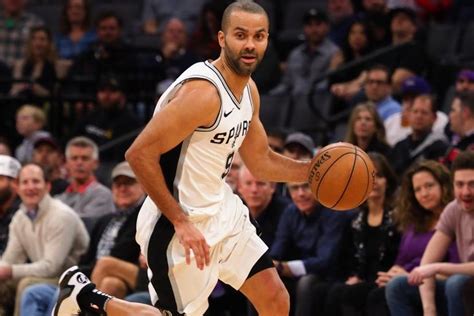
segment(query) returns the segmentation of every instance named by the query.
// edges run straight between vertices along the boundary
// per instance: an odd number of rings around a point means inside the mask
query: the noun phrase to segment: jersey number
[[[231,169],[232,165],[233,158],[234,156],[234,152],[231,152],[227,157],[225,167],[225,171],[222,173],[221,178],[223,179],[227,176]]]

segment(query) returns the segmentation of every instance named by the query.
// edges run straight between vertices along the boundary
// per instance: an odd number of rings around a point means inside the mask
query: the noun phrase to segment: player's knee
[[[272,292],[272,294],[269,298],[268,306],[270,307],[272,312],[270,313],[273,315],[287,315],[289,314],[290,304],[290,298],[288,292],[283,284],[280,284],[280,285],[274,288]]]

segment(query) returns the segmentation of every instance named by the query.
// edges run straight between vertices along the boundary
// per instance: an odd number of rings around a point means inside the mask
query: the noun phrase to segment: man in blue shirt
[[[333,280],[337,278],[339,270],[334,268],[340,252],[344,234],[353,216],[353,212],[336,212],[322,206],[315,200],[308,184],[304,183],[289,183],[287,186],[293,203],[283,212],[270,253],[278,270],[289,290],[290,294],[295,298],[296,304],[293,304],[295,311],[295,316],[304,315],[311,315],[312,295],[311,286],[320,279]],[[291,291],[294,286],[297,291]]]
[[[390,116],[401,111],[401,107],[399,103],[391,97],[391,91],[390,72],[388,68],[382,65],[374,65],[367,71],[367,75],[364,87],[364,91],[368,100],[376,104],[376,108],[379,115],[384,121]]]

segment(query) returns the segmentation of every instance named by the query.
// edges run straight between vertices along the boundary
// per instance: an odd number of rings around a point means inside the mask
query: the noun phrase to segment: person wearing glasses
[[[315,200],[308,183],[288,183],[287,186],[292,202],[281,216],[274,241],[271,247],[270,254],[279,273],[290,294],[295,316],[306,315],[312,315],[312,304],[314,300],[312,288],[314,284],[320,281],[336,280],[339,276],[339,271],[335,268],[343,244],[343,240],[354,214],[350,212],[336,212],[322,206]]]
[[[390,116],[401,111],[401,106],[391,95],[391,91],[390,70],[386,66],[380,65],[375,65],[367,70],[367,77],[364,86],[364,90],[367,100],[376,104],[377,112],[384,122],[389,116]]]

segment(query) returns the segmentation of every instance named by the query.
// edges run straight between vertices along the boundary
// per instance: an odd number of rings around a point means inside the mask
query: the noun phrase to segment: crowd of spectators
[[[256,180],[236,153],[226,181],[245,203],[291,296],[292,316],[319,315],[463,315],[474,308],[472,301],[462,299],[474,286],[474,253],[472,232],[474,203],[474,52],[463,62],[447,65],[431,59],[426,37],[433,23],[463,26],[467,13],[460,14],[463,1],[331,0],[306,3],[299,18],[298,36],[289,37],[285,25],[294,1],[257,1],[270,10],[271,32],[266,56],[253,76],[262,95],[290,100],[290,109],[273,103],[271,111],[291,114],[291,106],[314,93],[329,95],[330,114],[339,118],[325,130],[303,129],[280,122],[270,122],[266,128],[272,149],[294,159],[310,160],[326,143],[337,141],[350,142],[368,152],[376,168],[374,189],[363,206],[347,212],[335,212],[317,203],[307,183],[273,183]],[[132,301],[148,303],[146,265],[134,240],[136,216],[145,194],[124,158],[124,153],[153,111],[154,102],[180,74],[193,63],[218,57],[220,48],[217,38],[223,10],[230,1],[141,0],[143,15],[130,25],[130,19],[114,10],[114,1],[97,12],[95,0],[63,0],[56,25],[49,25],[28,10],[36,1],[0,0],[0,140],[0,315],[50,315],[57,294],[55,284],[63,269],[78,263],[101,291]],[[245,298],[223,283],[218,283],[210,298],[209,316],[227,315],[240,316],[257,314]]]

